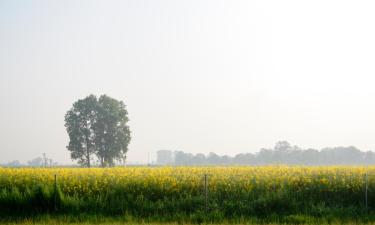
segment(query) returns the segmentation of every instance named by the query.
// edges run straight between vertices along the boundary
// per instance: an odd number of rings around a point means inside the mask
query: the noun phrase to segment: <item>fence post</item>
[[[367,211],[368,208],[368,173],[366,169],[365,176],[365,205]]]
[[[57,174],[55,174],[54,177],[54,206],[56,212],[57,210]]]
[[[208,211],[208,177],[206,173],[204,176],[204,180],[205,196],[205,209],[207,213]]]

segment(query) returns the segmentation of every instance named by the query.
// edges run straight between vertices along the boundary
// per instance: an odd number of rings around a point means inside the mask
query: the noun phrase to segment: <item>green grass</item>
[[[212,220],[212,218],[197,217],[196,215],[191,217],[186,216],[179,219],[169,220],[165,218],[160,218],[156,217],[150,218],[136,218],[128,215],[120,216],[94,215],[89,215],[85,214],[79,215],[63,215],[43,214],[45,215],[29,216],[23,216],[1,217],[0,224],[375,224],[375,220],[373,216],[364,215],[354,218],[345,217],[341,218],[333,215],[329,215],[322,217],[314,217],[303,215],[290,215],[286,216],[270,215],[262,218],[256,217],[248,217],[244,218],[242,217],[219,220]]]
[[[2,225],[90,225],[94,223],[87,222],[77,223],[66,223],[59,221],[42,221],[38,222],[26,221],[21,221],[23,222],[18,222],[0,223]],[[139,224],[150,225],[181,225],[182,223],[158,223],[136,222],[104,222],[102,223],[96,223],[94,224],[100,225],[135,225]],[[353,225],[359,225],[364,223],[351,222],[347,223],[335,222],[326,222],[320,223],[322,222],[317,222],[315,223],[303,223],[300,225],[304,225],[304,224],[308,225],[312,224],[323,225],[325,224],[330,225],[338,225],[342,224]],[[256,225],[260,224],[269,225],[273,225],[286,224],[284,223],[262,223],[250,222],[246,222],[244,223],[219,223],[221,224],[212,223],[212,225],[227,225],[231,224]],[[188,223],[186,223],[186,225],[191,225]],[[367,223],[370,224],[375,224],[375,223]]]
[[[372,207],[367,210],[362,206],[355,203],[345,205],[338,198],[335,205],[313,199],[299,197],[297,193],[285,192],[277,192],[263,193],[255,198],[244,193],[234,194],[230,196],[217,195],[211,195],[206,210],[205,205],[205,200],[203,196],[192,196],[186,195],[179,198],[155,198],[145,195],[128,195],[121,191],[114,188],[109,192],[99,195],[77,196],[64,195],[59,188],[39,185],[32,188],[20,191],[16,188],[9,190],[3,189],[0,193],[0,221],[4,223],[23,222],[43,223],[47,221],[54,223],[100,223],[104,222],[125,223],[172,223],[177,221],[188,223],[220,223],[224,222],[233,223],[267,223],[306,224],[339,223],[364,223],[375,222],[375,215]]]
[[[26,218],[0,219],[0,225],[12,225],[10,224],[24,225],[89,225],[87,224],[103,225],[109,224],[114,225],[146,224],[153,225],[161,225],[204,224],[230,225],[239,224],[270,224],[307,224],[328,224],[332,225],[339,224],[375,224],[375,222],[369,221],[347,220],[343,220],[336,218],[322,217],[324,218],[316,218],[299,215],[292,215],[285,217],[271,217],[260,219],[259,218],[245,219],[240,218],[233,220],[226,220],[219,222],[202,221],[200,222],[185,221],[183,220],[171,222],[150,221],[146,219],[134,218],[126,216],[118,217],[119,216],[109,217],[97,215],[82,215],[72,216],[73,215],[62,216],[46,215],[29,218]]]

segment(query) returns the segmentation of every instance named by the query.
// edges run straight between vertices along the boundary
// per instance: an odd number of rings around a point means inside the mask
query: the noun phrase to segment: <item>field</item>
[[[267,166],[265,167],[155,167],[97,168],[86,169],[82,168],[0,168],[0,214],[2,223],[11,223],[18,220],[37,221],[44,217],[63,218],[68,222],[90,221],[101,222],[113,219],[124,222],[130,221],[145,222],[170,223],[183,221],[189,223],[213,222],[268,223],[276,222],[285,223],[349,223],[353,222],[360,223],[375,222],[375,167],[301,167]]]

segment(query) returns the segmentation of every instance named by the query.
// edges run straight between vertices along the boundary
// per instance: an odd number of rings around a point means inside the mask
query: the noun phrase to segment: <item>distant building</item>
[[[156,163],[159,165],[170,165],[174,164],[173,153],[172,151],[168,150],[161,150],[157,151],[157,159]]]

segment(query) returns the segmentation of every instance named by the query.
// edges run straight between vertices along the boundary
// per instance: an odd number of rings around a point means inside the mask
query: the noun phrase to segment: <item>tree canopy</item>
[[[101,166],[113,166],[116,161],[124,161],[128,150],[128,145],[131,139],[129,126],[127,124],[129,120],[125,104],[121,101],[112,98],[106,95],[101,95],[98,99],[95,95],[91,95],[83,99],[76,101],[71,109],[65,114],[65,126],[70,140],[67,148],[71,154],[71,158],[83,166],[90,167],[94,159],[97,159]]]

